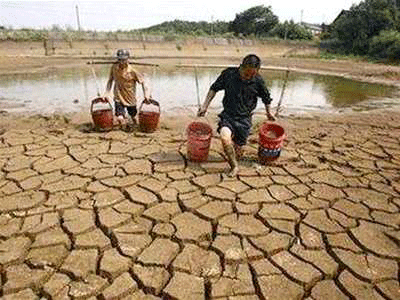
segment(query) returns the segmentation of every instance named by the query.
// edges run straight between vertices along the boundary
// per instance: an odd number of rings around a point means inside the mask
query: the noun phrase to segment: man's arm
[[[138,83],[141,84],[143,92],[144,100],[143,102],[148,104],[151,97],[150,94],[150,90],[147,81],[143,75],[135,70],[136,69],[132,69],[132,71]]]
[[[270,109],[270,104],[265,104],[266,113],[268,120],[275,121],[275,117],[271,114]]]
[[[111,90],[112,85],[114,80],[113,75],[113,69],[112,67],[109,75],[109,77],[106,87],[106,93],[108,94]]]
[[[145,102],[147,103],[150,98],[151,98],[149,92],[149,88],[147,83],[144,79],[141,83],[143,91],[144,99]]]
[[[265,84],[264,80],[261,79],[259,82],[259,94],[265,106],[266,114],[268,120],[275,121],[275,117],[272,114],[270,108],[270,104],[272,101],[269,91]]]
[[[216,80],[211,86],[206,96],[205,100],[203,104],[199,109],[197,115],[197,116],[201,117],[204,116],[211,102],[215,96],[217,92],[224,89],[225,87],[225,79],[227,75],[228,69],[225,69],[218,77]]]
[[[207,92],[206,98],[203,104],[199,109],[197,116],[202,117],[204,116],[211,102],[215,96],[217,92],[211,89]]]

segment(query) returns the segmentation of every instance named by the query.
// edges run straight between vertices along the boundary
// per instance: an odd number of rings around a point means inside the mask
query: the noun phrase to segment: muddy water
[[[104,93],[110,65],[98,65],[94,67],[95,77],[90,67],[79,69],[73,69],[51,70],[46,73],[5,76],[0,77],[0,110],[4,111],[31,114],[46,114],[70,112],[90,111],[91,100],[98,95]],[[265,80],[273,98],[272,106],[276,106],[279,100],[282,99],[283,114],[310,111],[337,111],[346,108],[361,110],[396,106],[400,105],[398,88],[375,84],[364,83],[336,77],[304,74],[290,72],[285,86],[286,74],[283,72],[262,70],[261,74]],[[219,74],[222,69],[198,69],[198,93],[194,70],[189,68],[178,68],[167,72],[155,68],[145,67],[137,67],[146,77],[150,84],[153,98],[160,102],[162,112],[179,113],[177,112],[194,113],[197,109],[198,101],[203,101],[209,87]],[[220,110],[223,92],[219,92],[211,105],[212,109]],[[143,94],[140,85],[137,89],[138,98],[142,100]],[[260,100],[257,110],[263,110],[263,106]]]

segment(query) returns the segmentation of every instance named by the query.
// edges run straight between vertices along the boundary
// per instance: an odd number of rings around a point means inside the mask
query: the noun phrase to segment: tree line
[[[293,20],[280,23],[278,18],[273,12],[271,6],[258,5],[250,8],[240,13],[236,14],[234,20],[227,22],[223,21],[207,22],[206,21],[194,22],[178,20],[170,21],[146,28],[125,31],[125,33],[137,35],[144,34],[160,34],[166,36],[171,36],[172,40],[177,35],[207,36],[231,38],[235,37],[254,38],[259,38],[274,37],[293,40],[311,40],[313,37],[312,32],[302,25],[295,23]],[[22,39],[32,37],[36,40],[45,39],[49,31],[45,30],[21,29],[15,34]],[[53,25],[50,31],[59,33],[63,31],[76,39],[78,35],[71,27],[67,27],[66,30],[62,30],[59,25]],[[0,33],[6,29],[0,26]]]
[[[400,63],[400,0],[365,0],[356,5],[354,3],[349,10],[344,10],[330,25],[322,24],[322,33],[317,41],[321,49],[331,53],[349,55],[366,56],[376,60]],[[213,35],[262,38],[267,37],[275,37],[293,40],[309,40],[313,38],[312,33],[301,24],[296,23],[292,20],[281,23],[278,18],[273,12],[270,6],[256,6],[237,14],[234,20],[230,22],[187,22],[177,20],[139,30],[141,32],[151,33],[153,32],[174,34],[185,34],[190,33],[198,35]]]
[[[169,34],[171,35],[178,34],[202,36],[242,37],[253,37],[257,38],[274,37],[293,40],[311,40],[313,37],[311,31],[304,26],[293,21],[287,21],[280,23],[278,18],[273,12],[271,6],[258,5],[237,14],[234,20],[227,22],[223,21],[209,22],[204,21],[198,22],[193,22],[177,20],[165,22],[157,25],[142,29],[136,31],[143,33]]]
[[[341,13],[333,23],[326,27],[326,31],[322,33],[320,47],[334,53],[367,56],[377,60],[396,62],[400,62],[400,0],[366,0],[361,2],[357,5],[353,5],[350,9]]]
[[[322,24],[322,32],[319,38],[315,39],[322,50],[337,54],[366,56],[376,60],[395,62],[400,62],[400,0],[365,0],[356,5],[354,3],[349,10],[343,10],[339,16],[329,25]],[[163,36],[167,39],[175,40],[176,36],[183,35],[206,36],[216,36],[228,38],[238,37],[262,39],[272,37],[293,40],[309,40],[314,39],[311,31],[301,24],[290,21],[280,22],[278,18],[273,12],[271,6],[258,5],[236,14],[234,20],[227,22],[222,21],[208,22],[204,21],[194,22],[177,20],[163,23],[151,27],[122,32],[131,35],[158,34]],[[49,32],[45,30],[23,29],[17,32],[23,37],[32,37],[36,40],[43,40],[49,37]],[[69,40],[79,39],[79,32],[69,29],[63,31]],[[111,37],[123,31],[118,31],[114,33],[110,32],[100,35]],[[0,26],[0,38],[6,29]],[[56,29],[61,32],[61,28],[53,28],[52,32]],[[95,31],[92,36],[98,35]]]

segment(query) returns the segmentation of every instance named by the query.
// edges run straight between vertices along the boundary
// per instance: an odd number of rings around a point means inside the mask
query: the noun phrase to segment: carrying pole
[[[196,87],[197,95],[198,109],[200,109],[201,105],[200,101],[199,88],[198,76],[197,72],[197,68],[196,66],[194,67],[195,77]]]
[[[285,91],[288,80],[289,72],[290,72],[289,68],[287,68],[285,76],[285,78],[282,89],[280,96],[280,98],[277,107],[275,116],[278,117],[281,110],[281,106],[283,98],[284,92]]]
[[[93,66],[91,66],[91,70],[94,78],[97,91],[97,96],[100,97],[100,91],[99,86],[97,81],[97,77]]]

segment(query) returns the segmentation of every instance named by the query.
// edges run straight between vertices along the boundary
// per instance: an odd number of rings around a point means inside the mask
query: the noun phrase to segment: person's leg
[[[232,177],[236,176],[237,173],[239,169],[238,163],[236,157],[235,151],[234,144],[232,140],[232,133],[231,129],[227,126],[223,126],[220,130],[221,140],[223,148],[228,160],[229,166],[230,164],[231,169],[228,175],[228,176]]]
[[[130,116],[134,124],[136,124],[136,120],[135,117],[138,111],[137,112],[137,107],[135,106],[128,106],[127,109],[128,113]]]
[[[232,125],[234,130],[233,139],[234,147],[237,159],[241,158],[243,154],[243,146],[246,144],[248,136],[249,136],[251,127],[251,119],[247,118],[246,119],[242,119],[237,121],[234,121]]]
[[[240,160],[243,155],[243,150],[242,146],[237,144],[237,143],[234,142],[234,148],[237,160]]]
[[[125,124],[125,109],[123,105],[120,102],[116,101],[114,102],[115,106],[115,115],[120,126],[124,126]]]

